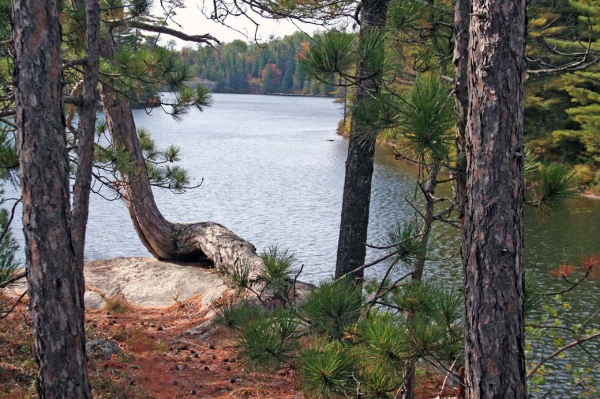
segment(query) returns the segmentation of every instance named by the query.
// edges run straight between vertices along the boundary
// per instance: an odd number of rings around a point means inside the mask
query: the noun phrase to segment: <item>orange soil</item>
[[[125,356],[114,356],[108,361],[98,358],[91,358],[88,367],[92,386],[96,397],[117,398],[275,398],[288,399],[304,397],[299,391],[297,380],[291,370],[280,370],[275,376],[249,371],[237,356],[233,340],[219,328],[214,328],[205,336],[181,335],[186,331],[202,323],[203,318],[193,300],[165,309],[153,309],[139,308],[127,305],[122,314],[114,312],[87,310],[86,315],[86,332],[88,339],[103,338],[116,341],[123,350]],[[35,365],[26,304],[21,302],[10,316],[0,321],[0,398],[28,398],[33,391],[31,387],[35,376]],[[10,302],[7,298],[3,298],[1,308],[5,309]]]
[[[248,369],[236,353],[234,339],[221,329],[212,327],[208,333],[195,335],[183,334],[188,330],[201,324],[204,320],[195,301],[188,301],[166,309],[154,309],[140,308],[128,305],[121,309],[112,308],[123,312],[88,310],[86,316],[86,332],[88,339],[103,338],[116,341],[123,350],[124,356],[114,356],[108,361],[98,358],[91,358],[88,367],[91,382],[95,397],[100,398],[262,398],[299,399],[304,397],[299,388],[299,382],[293,370],[289,368],[273,373],[261,373]],[[0,398],[23,398],[34,397],[35,362],[27,312],[27,304],[23,300],[11,315],[0,321]],[[418,384],[417,398],[432,398],[439,394],[439,381]],[[8,299],[0,297],[0,308],[7,309]]]

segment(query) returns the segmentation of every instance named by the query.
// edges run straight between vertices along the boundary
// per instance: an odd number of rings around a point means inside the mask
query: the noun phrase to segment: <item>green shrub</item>
[[[357,373],[355,359],[343,345],[340,341],[336,341],[324,343],[316,343],[301,351],[299,357],[299,373],[302,378],[302,389],[308,397],[316,397],[331,398],[350,395],[356,388],[356,384],[355,377]]]
[[[376,390],[381,390],[381,379],[383,374],[388,376],[388,383],[395,383],[396,388],[402,379],[402,375],[407,361],[411,361],[414,354],[414,346],[401,317],[395,316],[388,312],[373,312],[369,317],[363,318],[357,327],[357,332],[360,342],[357,348],[360,352],[361,364],[365,367],[368,379],[375,378],[375,382],[379,381]]]
[[[238,302],[229,302],[217,309],[217,313],[215,319],[215,323],[226,327],[232,330],[241,330],[244,325],[253,320],[264,317],[266,311],[264,308],[251,304],[245,301]]]
[[[287,250],[280,250],[276,247],[270,247],[267,251],[262,253],[261,257],[264,263],[265,267],[258,276],[259,280],[265,284],[267,290],[277,299],[283,300],[284,302],[288,300],[292,274],[292,268],[295,262],[295,257]]]
[[[282,308],[268,313],[264,313],[261,317],[257,317],[241,325],[241,330],[238,339],[238,344],[241,353],[247,360],[250,364],[263,368],[276,368],[286,363],[296,352],[298,348],[298,343],[297,339],[300,332],[300,322],[290,311]]]
[[[350,279],[343,279],[335,282],[331,281],[323,282],[309,294],[300,311],[303,317],[309,321],[313,331],[318,333],[325,334],[334,339],[342,339],[346,328],[357,321],[361,311],[362,299],[360,291],[355,287]]]

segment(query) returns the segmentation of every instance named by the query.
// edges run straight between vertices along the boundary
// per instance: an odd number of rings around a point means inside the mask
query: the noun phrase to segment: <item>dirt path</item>
[[[222,330],[213,326],[202,328],[203,324],[211,314],[211,304],[228,290],[220,277],[205,265],[168,263],[146,258],[117,258],[90,262],[85,264],[86,290],[86,335],[88,340],[104,339],[116,342],[123,352],[122,356],[113,355],[110,360],[91,356],[89,364],[90,377],[96,398],[208,398],[301,398],[296,380],[290,370],[281,370],[275,375],[265,375],[249,370],[237,356],[234,341]],[[26,295],[12,314],[0,322],[0,398],[27,398],[34,392],[35,366],[27,306]],[[26,288],[26,282],[22,281],[6,289],[0,299],[0,308],[7,309]]]

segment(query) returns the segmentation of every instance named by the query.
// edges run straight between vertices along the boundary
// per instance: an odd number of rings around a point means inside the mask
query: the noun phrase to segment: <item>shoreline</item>
[[[578,190],[577,195],[596,200],[600,200],[600,194],[594,194],[589,191],[590,190],[586,191],[583,187],[578,187]],[[340,120],[336,134],[348,140],[349,135],[346,130],[342,128],[344,125],[343,120]],[[377,144],[378,144],[390,147],[395,147],[398,145],[386,140],[377,139]],[[400,159],[395,159],[401,162],[409,162],[404,160]]]

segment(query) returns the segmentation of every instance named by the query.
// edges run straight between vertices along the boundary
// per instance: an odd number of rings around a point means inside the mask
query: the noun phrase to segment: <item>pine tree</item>
[[[277,93],[281,82],[281,71],[276,64],[267,64],[261,72],[261,77],[262,87],[263,93]]]
[[[600,48],[597,43],[598,33],[599,14],[597,1],[590,0],[578,1],[569,1],[564,0],[556,2],[537,1],[529,8],[529,22],[528,57],[530,73],[526,88],[526,122],[525,131],[527,144],[548,160],[576,164],[587,164],[578,171],[589,169],[591,174],[589,178],[580,177],[582,183],[588,183],[594,178],[593,173],[598,167],[598,139],[594,131],[597,125],[594,117],[598,102],[597,73],[600,60]]]
[[[466,369],[465,380],[468,398],[526,399],[523,298],[523,218],[524,191],[523,96],[526,69],[525,56],[525,3],[521,0],[504,0],[498,3],[488,0],[474,1],[470,26],[469,55],[470,66],[468,115],[466,132],[467,182],[468,193],[463,230],[463,258],[465,274],[465,339]]]

